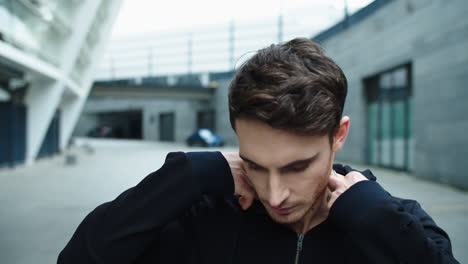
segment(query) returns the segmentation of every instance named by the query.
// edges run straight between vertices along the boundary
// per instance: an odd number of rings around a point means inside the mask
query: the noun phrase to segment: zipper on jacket
[[[296,253],[295,262],[293,263],[298,264],[299,262],[299,260],[300,254],[302,250],[302,245],[304,237],[304,234],[299,234],[298,237],[296,251]]]

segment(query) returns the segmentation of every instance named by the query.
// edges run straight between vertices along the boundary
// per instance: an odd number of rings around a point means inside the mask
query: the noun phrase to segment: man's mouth
[[[270,206],[274,212],[280,215],[286,215],[290,213],[291,212],[293,207],[274,207]]]

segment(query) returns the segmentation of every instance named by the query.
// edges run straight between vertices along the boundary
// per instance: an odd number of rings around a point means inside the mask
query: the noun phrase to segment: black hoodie
[[[390,195],[378,184],[369,170],[362,172],[370,181],[358,182],[340,196],[333,205],[327,220],[302,235],[295,234],[290,228],[272,221],[259,201],[255,202],[252,207],[245,211],[240,208],[234,195],[234,184],[228,163],[220,152],[196,152],[186,153],[179,152],[168,154],[164,166],[149,175],[137,185],[124,192],[113,201],[100,205],[85,218],[59,256],[58,264],[80,263],[112,264],[123,263],[244,263],[292,263],[458,263],[453,257],[449,238],[445,232],[437,226],[416,201],[397,198]],[[353,170],[349,167],[336,164],[333,168],[340,174],[345,175]]]

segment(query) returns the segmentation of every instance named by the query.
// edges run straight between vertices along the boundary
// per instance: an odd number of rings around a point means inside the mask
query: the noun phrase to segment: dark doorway
[[[213,110],[202,110],[204,111],[199,111],[197,114],[197,128],[200,129],[204,128],[209,129],[214,132],[215,132],[215,111]]]
[[[174,131],[175,131],[174,127],[175,121],[175,115],[172,111],[167,113],[161,113],[159,116],[159,125],[160,141],[168,141],[173,142],[175,137],[174,136]]]
[[[24,163],[26,154],[26,106],[20,103],[6,102],[0,102],[0,167],[13,166]]]
[[[129,138],[137,139],[141,139],[142,137],[142,121],[141,114],[139,115],[135,115],[129,116]]]
[[[112,138],[133,139],[143,139],[142,126],[142,111],[140,110],[138,111],[130,111],[114,112],[100,113],[98,116],[99,126],[88,133],[89,136],[102,137]]]

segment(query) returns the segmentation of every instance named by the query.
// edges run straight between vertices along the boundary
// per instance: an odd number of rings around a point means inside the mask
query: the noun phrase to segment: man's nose
[[[282,203],[285,201],[289,194],[289,191],[287,187],[283,184],[282,185],[281,179],[278,174],[271,174],[269,178],[269,194],[268,201],[271,207],[281,207]]]

